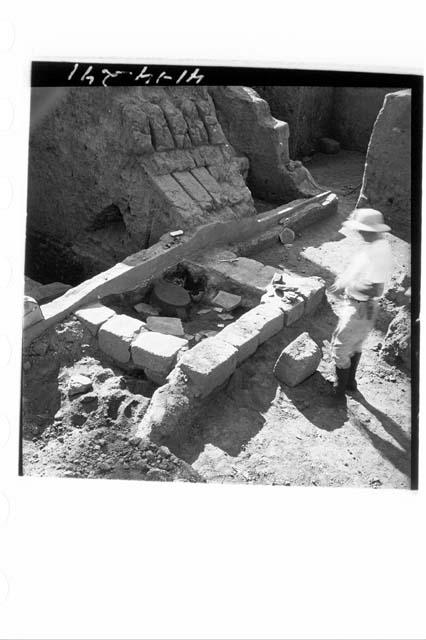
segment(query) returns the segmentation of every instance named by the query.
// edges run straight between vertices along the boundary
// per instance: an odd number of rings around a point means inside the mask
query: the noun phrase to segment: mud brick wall
[[[366,152],[374,123],[381,108],[386,94],[396,90],[391,88],[359,87],[270,86],[253,87],[268,102],[272,115],[288,123],[290,134],[288,143],[291,158],[299,159],[318,150],[318,140],[322,137],[332,137],[339,141],[343,149]]]
[[[383,106],[375,123],[366,159],[362,188],[357,207],[371,207],[379,209],[384,215],[386,223],[390,225],[393,232],[406,240],[410,240],[411,224],[411,90],[405,90],[388,94],[385,99]]]
[[[33,98],[43,103],[41,92],[45,91],[46,108],[42,118],[32,127],[30,138],[28,196],[28,234],[41,234],[58,245],[61,251],[66,248],[84,261],[87,276],[92,262],[94,271],[111,266],[128,255],[153,244],[167,231],[179,228],[186,229],[207,221],[241,218],[255,213],[252,197],[240,172],[241,163],[228,143],[216,116],[215,107],[205,87],[139,87],[123,88],[83,87],[64,90],[52,101],[51,90],[35,90]]]
[[[268,102],[273,116],[288,123],[290,132],[289,141],[289,150],[292,158],[299,159],[311,154],[317,147],[318,138],[331,135],[331,123],[333,111],[334,87],[284,86],[258,86],[254,87],[261,97]]]

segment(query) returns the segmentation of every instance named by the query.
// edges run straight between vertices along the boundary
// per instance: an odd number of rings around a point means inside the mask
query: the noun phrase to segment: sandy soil
[[[410,486],[410,380],[405,373],[389,366],[381,360],[378,350],[384,336],[383,331],[375,330],[367,340],[359,370],[359,392],[347,398],[347,402],[338,406],[330,396],[330,382],[333,378],[333,365],[330,358],[329,341],[337,320],[335,311],[339,301],[328,291],[328,301],[312,317],[304,319],[265,344],[234,374],[225,390],[212,397],[186,442],[171,445],[174,453],[188,462],[210,482],[247,482],[292,485],[357,486],[406,488]],[[348,262],[357,245],[355,240],[343,237],[338,232],[342,222],[355,206],[361,183],[364,159],[360,153],[342,152],[335,156],[315,155],[308,167],[318,182],[337,193],[340,199],[338,215],[304,230],[290,248],[277,245],[252,257],[272,266],[283,265],[286,271],[303,275],[319,275],[330,285]],[[303,331],[309,331],[312,337],[323,346],[324,357],[317,373],[294,389],[279,384],[272,373],[273,365],[282,348]],[[401,273],[410,271],[410,249],[407,243],[390,234],[395,261],[394,277]]]

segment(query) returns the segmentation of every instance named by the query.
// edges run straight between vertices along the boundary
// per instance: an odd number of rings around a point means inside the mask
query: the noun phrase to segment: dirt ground
[[[102,477],[147,480],[263,483],[267,484],[406,488],[410,486],[410,380],[404,372],[383,362],[379,351],[389,319],[385,314],[379,327],[369,338],[360,364],[359,391],[337,407],[330,395],[330,382],[334,377],[328,342],[336,324],[336,298],[328,291],[327,302],[312,316],[301,320],[261,346],[253,356],[237,370],[225,387],[212,396],[186,438],[179,442],[167,442],[165,447],[135,439],[134,433],[153,392],[153,385],[132,372],[118,370],[99,353],[96,342],[77,320],[70,318],[34,343],[24,355],[23,404],[23,470],[25,474],[77,477]],[[337,233],[342,223],[354,206],[360,189],[364,160],[363,155],[341,151],[337,156],[315,155],[308,166],[318,183],[336,192],[340,199],[338,215],[302,231],[291,246],[276,245],[251,257],[291,273],[322,276],[329,287],[356,250],[356,242]],[[276,358],[287,344],[305,330],[323,347],[324,356],[318,371],[303,383],[292,389],[278,383],[272,372]],[[408,243],[390,235],[395,261],[395,276],[410,271],[410,249]],[[69,398],[66,391],[69,377],[77,373],[89,376],[93,381],[93,393]],[[214,320],[195,315],[193,329],[198,331]]]
[[[347,402],[339,406],[330,397],[330,383],[333,379],[333,366],[330,356],[329,341],[337,320],[335,312],[339,300],[327,291],[327,303],[316,311],[315,315],[303,319],[263,345],[234,375],[225,389],[211,399],[187,441],[170,445],[174,453],[188,462],[208,481],[301,485],[406,488],[410,486],[410,379],[405,373],[384,363],[378,351],[383,340],[386,323],[370,335],[364,350],[359,370],[359,392],[347,398]],[[330,285],[348,262],[357,246],[356,241],[338,234],[341,223],[354,208],[361,185],[364,157],[360,153],[342,151],[336,156],[315,155],[308,166],[318,183],[332,190],[339,196],[339,215],[305,229],[291,246],[285,247],[279,244],[252,257],[264,263],[302,275],[320,275]],[[272,372],[274,362],[285,345],[304,331],[308,331],[315,340],[323,346],[324,357],[318,371],[312,377],[293,389],[279,384]],[[394,277],[410,271],[410,246],[395,236],[390,235],[395,262]]]

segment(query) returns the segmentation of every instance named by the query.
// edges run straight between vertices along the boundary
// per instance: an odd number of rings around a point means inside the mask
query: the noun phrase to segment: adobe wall
[[[290,132],[289,141],[289,150],[292,158],[299,159],[311,154],[317,149],[317,140],[322,137],[330,135],[330,131],[333,109],[334,87],[282,86],[256,86],[256,91],[268,102],[273,116],[288,123]]]
[[[43,100],[39,93],[45,91],[47,107],[38,122],[31,128],[29,152],[28,196],[28,236],[36,241],[36,253],[42,254],[43,241],[57,246],[60,254],[68,255],[67,263],[77,256],[87,277],[156,242],[164,232],[175,229],[187,229],[203,222],[241,218],[255,214],[253,199],[241,173],[241,163],[228,143],[218,122],[213,103],[206,88],[200,87],[81,87],[64,90],[52,100],[51,90],[34,90],[33,98],[39,107]]]
[[[410,240],[411,220],[411,90],[403,90],[387,95],[382,108],[375,122],[367,154],[362,187],[357,207],[370,207],[379,209],[384,215],[386,223],[392,227],[392,231],[406,240]]]

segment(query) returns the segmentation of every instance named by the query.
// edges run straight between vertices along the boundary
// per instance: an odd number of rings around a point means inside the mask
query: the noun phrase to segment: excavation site
[[[410,488],[412,475],[411,166],[411,90],[405,87],[309,86],[156,86],[33,87],[31,93],[22,367],[21,474],[31,476],[333,487]],[[392,261],[386,275],[368,278],[361,271],[365,248],[385,244]],[[359,256],[358,276],[340,286],[340,278]],[[352,292],[364,277],[368,280],[359,297]],[[348,346],[357,330],[364,332],[356,345]],[[370,263],[384,272],[381,256]]]

